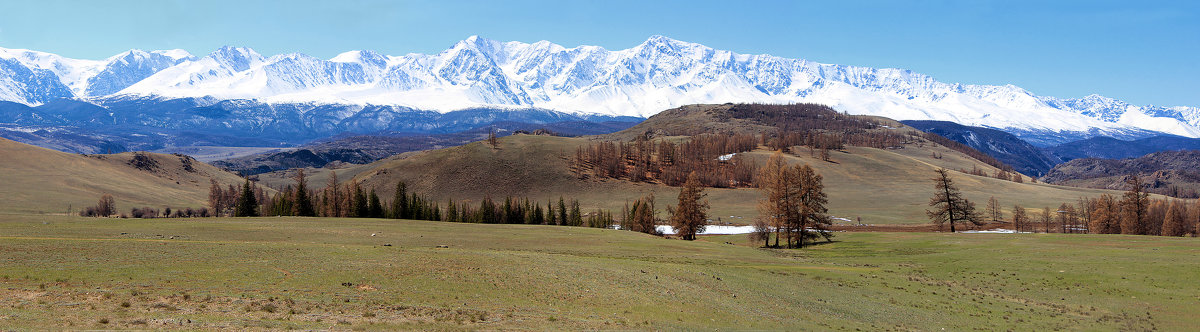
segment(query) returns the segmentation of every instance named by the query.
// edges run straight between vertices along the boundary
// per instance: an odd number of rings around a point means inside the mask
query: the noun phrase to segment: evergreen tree
[[[292,214],[296,216],[302,216],[309,217],[316,216],[316,212],[309,194],[307,186],[307,180],[303,169],[298,169],[297,174],[295,178],[297,185],[294,193],[294,197],[292,206],[294,210]]]
[[[249,179],[246,179],[243,185],[239,198],[235,207],[235,217],[253,217],[258,216],[258,205]]]
[[[391,206],[392,217],[396,219],[402,219],[409,218],[410,214],[408,210],[408,200],[407,187],[404,181],[399,181],[397,184]]]
[[[560,196],[557,209],[558,215],[556,219],[558,225],[565,225],[569,223],[568,218],[568,211],[564,200],[562,196]]]
[[[370,216],[368,197],[358,182],[354,182],[353,187],[353,217],[363,218]]]
[[[460,222],[459,218],[458,220],[457,208],[455,204],[452,199],[449,199],[447,205],[447,212],[442,220],[450,222]]]
[[[373,187],[369,193],[368,214],[371,218],[382,218],[386,215],[380,199],[377,194],[375,189]]]
[[[583,226],[583,220],[581,211],[578,200],[571,199],[571,209],[568,218],[569,221],[568,226]]]
[[[947,170],[943,168],[936,169],[938,175],[932,179],[935,183],[935,191],[934,196],[930,199],[929,206],[935,207],[933,211],[927,210],[927,214],[939,228],[945,223],[949,223],[951,232],[956,232],[955,224],[962,222],[970,222],[977,225],[981,224],[978,214],[975,211],[973,203],[964,198],[959,190],[950,178]]]
[[[695,240],[697,234],[703,232],[706,225],[708,202],[702,199],[707,195],[704,193],[696,172],[692,171],[688,176],[687,180],[681,189],[678,198],[678,204],[669,211],[671,215],[670,222],[676,234],[680,236],[683,240]]]
[[[622,229],[651,234],[660,235],[660,233],[657,229],[657,221],[655,205],[655,200],[653,194],[649,194],[639,199],[634,201],[632,207],[623,221]]]

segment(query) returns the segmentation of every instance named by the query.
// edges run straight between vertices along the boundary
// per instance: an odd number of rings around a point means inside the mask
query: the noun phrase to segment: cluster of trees
[[[1200,232],[1200,201],[1190,204],[1178,200],[1152,199],[1145,190],[1145,185],[1138,176],[1131,176],[1125,181],[1129,188],[1120,199],[1106,194],[1094,199],[1082,199],[1080,204],[1084,206],[1081,217],[1090,233],[1105,234],[1126,234],[1176,236],[1197,236]]]
[[[755,169],[754,163],[743,159],[738,153],[754,150],[760,140],[753,135],[731,134],[719,135],[707,134],[694,136],[682,143],[665,140],[652,141],[638,140],[631,142],[598,142],[577,148],[571,166],[576,175],[623,179],[638,182],[657,182],[672,186],[679,186],[685,183],[690,173],[695,172],[703,186],[728,188],[750,186]]]
[[[89,217],[107,217],[116,214],[115,201],[112,195],[108,194],[103,194],[95,206],[87,207],[81,209],[80,216]]]
[[[658,225],[667,222],[678,236],[684,240],[695,240],[697,235],[704,232],[708,221],[707,214],[709,203],[704,199],[706,195],[698,173],[692,172],[688,176],[678,196],[677,205],[667,207],[668,220],[663,220],[658,217],[658,212],[655,207],[655,198],[653,194],[648,194],[630,203],[626,203],[622,215],[623,219],[619,225],[620,229],[662,236],[662,232],[658,229]]]
[[[332,171],[327,187],[316,192],[308,187],[307,178],[303,170],[298,170],[294,178],[296,185],[280,189],[275,195],[263,198],[262,191],[247,180],[241,189],[234,187],[224,189],[214,183],[210,190],[210,203],[216,211],[228,210],[232,216],[310,216],[406,219],[476,223],[540,224],[610,228],[615,222],[610,212],[599,210],[587,213],[581,213],[580,203],[575,199],[568,200],[560,197],[558,203],[548,202],[545,208],[527,198],[523,199],[507,197],[501,205],[490,198],[485,198],[475,205],[464,202],[456,204],[453,200],[448,201],[444,209],[436,202],[426,196],[408,190],[406,183],[398,181],[392,200],[386,204],[379,196],[374,188],[366,190],[356,181],[340,184],[337,179],[336,173]]]
[[[763,241],[765,247],[770,245],[771,234],[775,237],[774,247],[780,247],[780,238],[784,238],[786,248],[802,247],[805,242],[823,236],[828,242],[833,237],[829,230],[832,222],[826,212],[827,196],[823,191],[822,176],[816,173],[812,167],[807,164],[789,166],[784,162],[781,151],[776,151],[758,173],[756,181],[763,196],[759,203],[760,217],[755,220],[755,231],[749,235],[752,241]]]
[[[1019,205],[1012,206],[1010,220],[1015,230],[1021,232],[1116,234],[1175,236],[1200,235],[1200,201],[1189,204],[1181,200],[1171,199],[1153,199],[1145,189],[1146,185],[1138,176],[1131,176],[1126,179],[1128,190],[1119,198],[1109,194],[1104,194],[1097,198],[1081,198],[1075,203],[1061,203],[1056,209],[1046,206],[1040,209],[1027,209]],[[952,220],[960,223],[967,222],[978,225],[985,220],[1004,222],[1001,205],[995,197],[990,198],[982,215],[976,214],[972,203],[961,197],[944,170],[939,170],[937,179],[937,191],[930,204],[940,207],[928,213],[937,225],[944,224]]]
[[[205,208],[194,209],[190,207],[186,208],[173,210],[169,207],[165,207],[161,210],[148,207],[133,207],[128,214],[122,212],[118,217],[123,218],[182,218],[205,217],[211,216],[209,209]],[[109,217],[117,214],[114,197],[109,194],[103,194],[98,201],[96,205],[84,208],[80,210],[79,215],[85,217]]]

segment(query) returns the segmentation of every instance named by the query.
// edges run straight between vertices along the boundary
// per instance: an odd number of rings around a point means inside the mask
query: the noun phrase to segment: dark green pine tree
[[[240,196],[235,207],[235,217],[251,217],[258,216],[258,205],[253,188],[251,186],[249,179],[246,179],[243,186]]]
[[[403,219],[409,217],[408,212],[407,189],[406,184],[401,180],[397,185],[391,207],[392,217],[396,219]]]
[[[380,199],[376,193],[375,189],[373,187],[369,195],[368,215],[372,218],[383,218],[385,214]]]
[[[356,183],[354,186],[354,192],[353,196],[354,200],[353,205],[354,216],[359,218],[368,217],[369,215],[368,199],[365,193],[360,186]]]
[[[308,191],[306,178],[303,169],[299,169],[296,176],[297,186],[294,193],[294,201],[292,205],[293,211],[292,215],[299,216],[304,216],[309,217],[316,216],[316,212],[312,201]]]
[[[569,223],[568,218],[568,211],[564,200],[561,195],[558,204],[557,211],[558,215],[556,219],[558,225],[565,225]]]

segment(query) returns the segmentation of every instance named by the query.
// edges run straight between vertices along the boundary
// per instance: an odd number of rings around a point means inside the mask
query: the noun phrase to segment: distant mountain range
[[[645,117],[683,104],[739,102],[785,103],[806,102],[827,104],[843,112],[884,116],[899,120],[936,120],[1008,131],[1040,147],[1100,136],[1133,139],[1167,134],[1200,138],[1200,110],[1195,107],[1138,106],[1096,95],[1073,99],[1039,96],[1013,85],[994,86],[947,83],[904,69],[880,69],[820,63],[774,56],[738,54],[656,35],[629,49],[611,51],[597,46],[564,47],[544,41],[534,43],[502,42],[472,36],[437,54],[384,55],[369,51],[350,51],[326,60],[300,54],[264,56],[248,48],[224,47],[199,58],[181,50],[149,51],[132,50],[104,60],[78,60],[36,51],[0,48],[0,99],[33,107],[23,110],[8,106],[0,123],[28,127],[57,119],[65,121],[51,125],[92,129],[117,123],[164,129],[220,123],[230,135],[254,134],[266,137],[317,137],[341,130],[359,132],[407,126],[433,126],[409,115],[480,109],[496,111],[555,111],[571,114]],[[99,111],[131,103],[145,106],[135,114]],[[95,105],[68,108],[46,107],[64,99]],[[94,117],[89,119],[72,118],[74,114]]]

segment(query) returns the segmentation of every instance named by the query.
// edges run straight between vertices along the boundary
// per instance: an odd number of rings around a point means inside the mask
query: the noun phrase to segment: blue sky
[[[529,42],[547,40],[569,47],[586,44],[615,49],[629,48],[656,34],[741,53],[766,54],[839,64],[912,69],[943,81],[978,84],[1015,84],[1042,96],[1077,97],[1095,93],[1139,104],[1200,106],[1200,2],[1130,1],[679,1],[386,1],[364,0],[328,1],[208,1],[153,0],[105,1],[6,0],[0,3],[0,47],[35,49],[77,58],[101,59],[132,48],[151,49],[181,48],[200,56],[223,45],[248,46],[266,55],[299,52],[326,58],[347,50],[368,49],[394,55],[438,52],[471,35]]]

